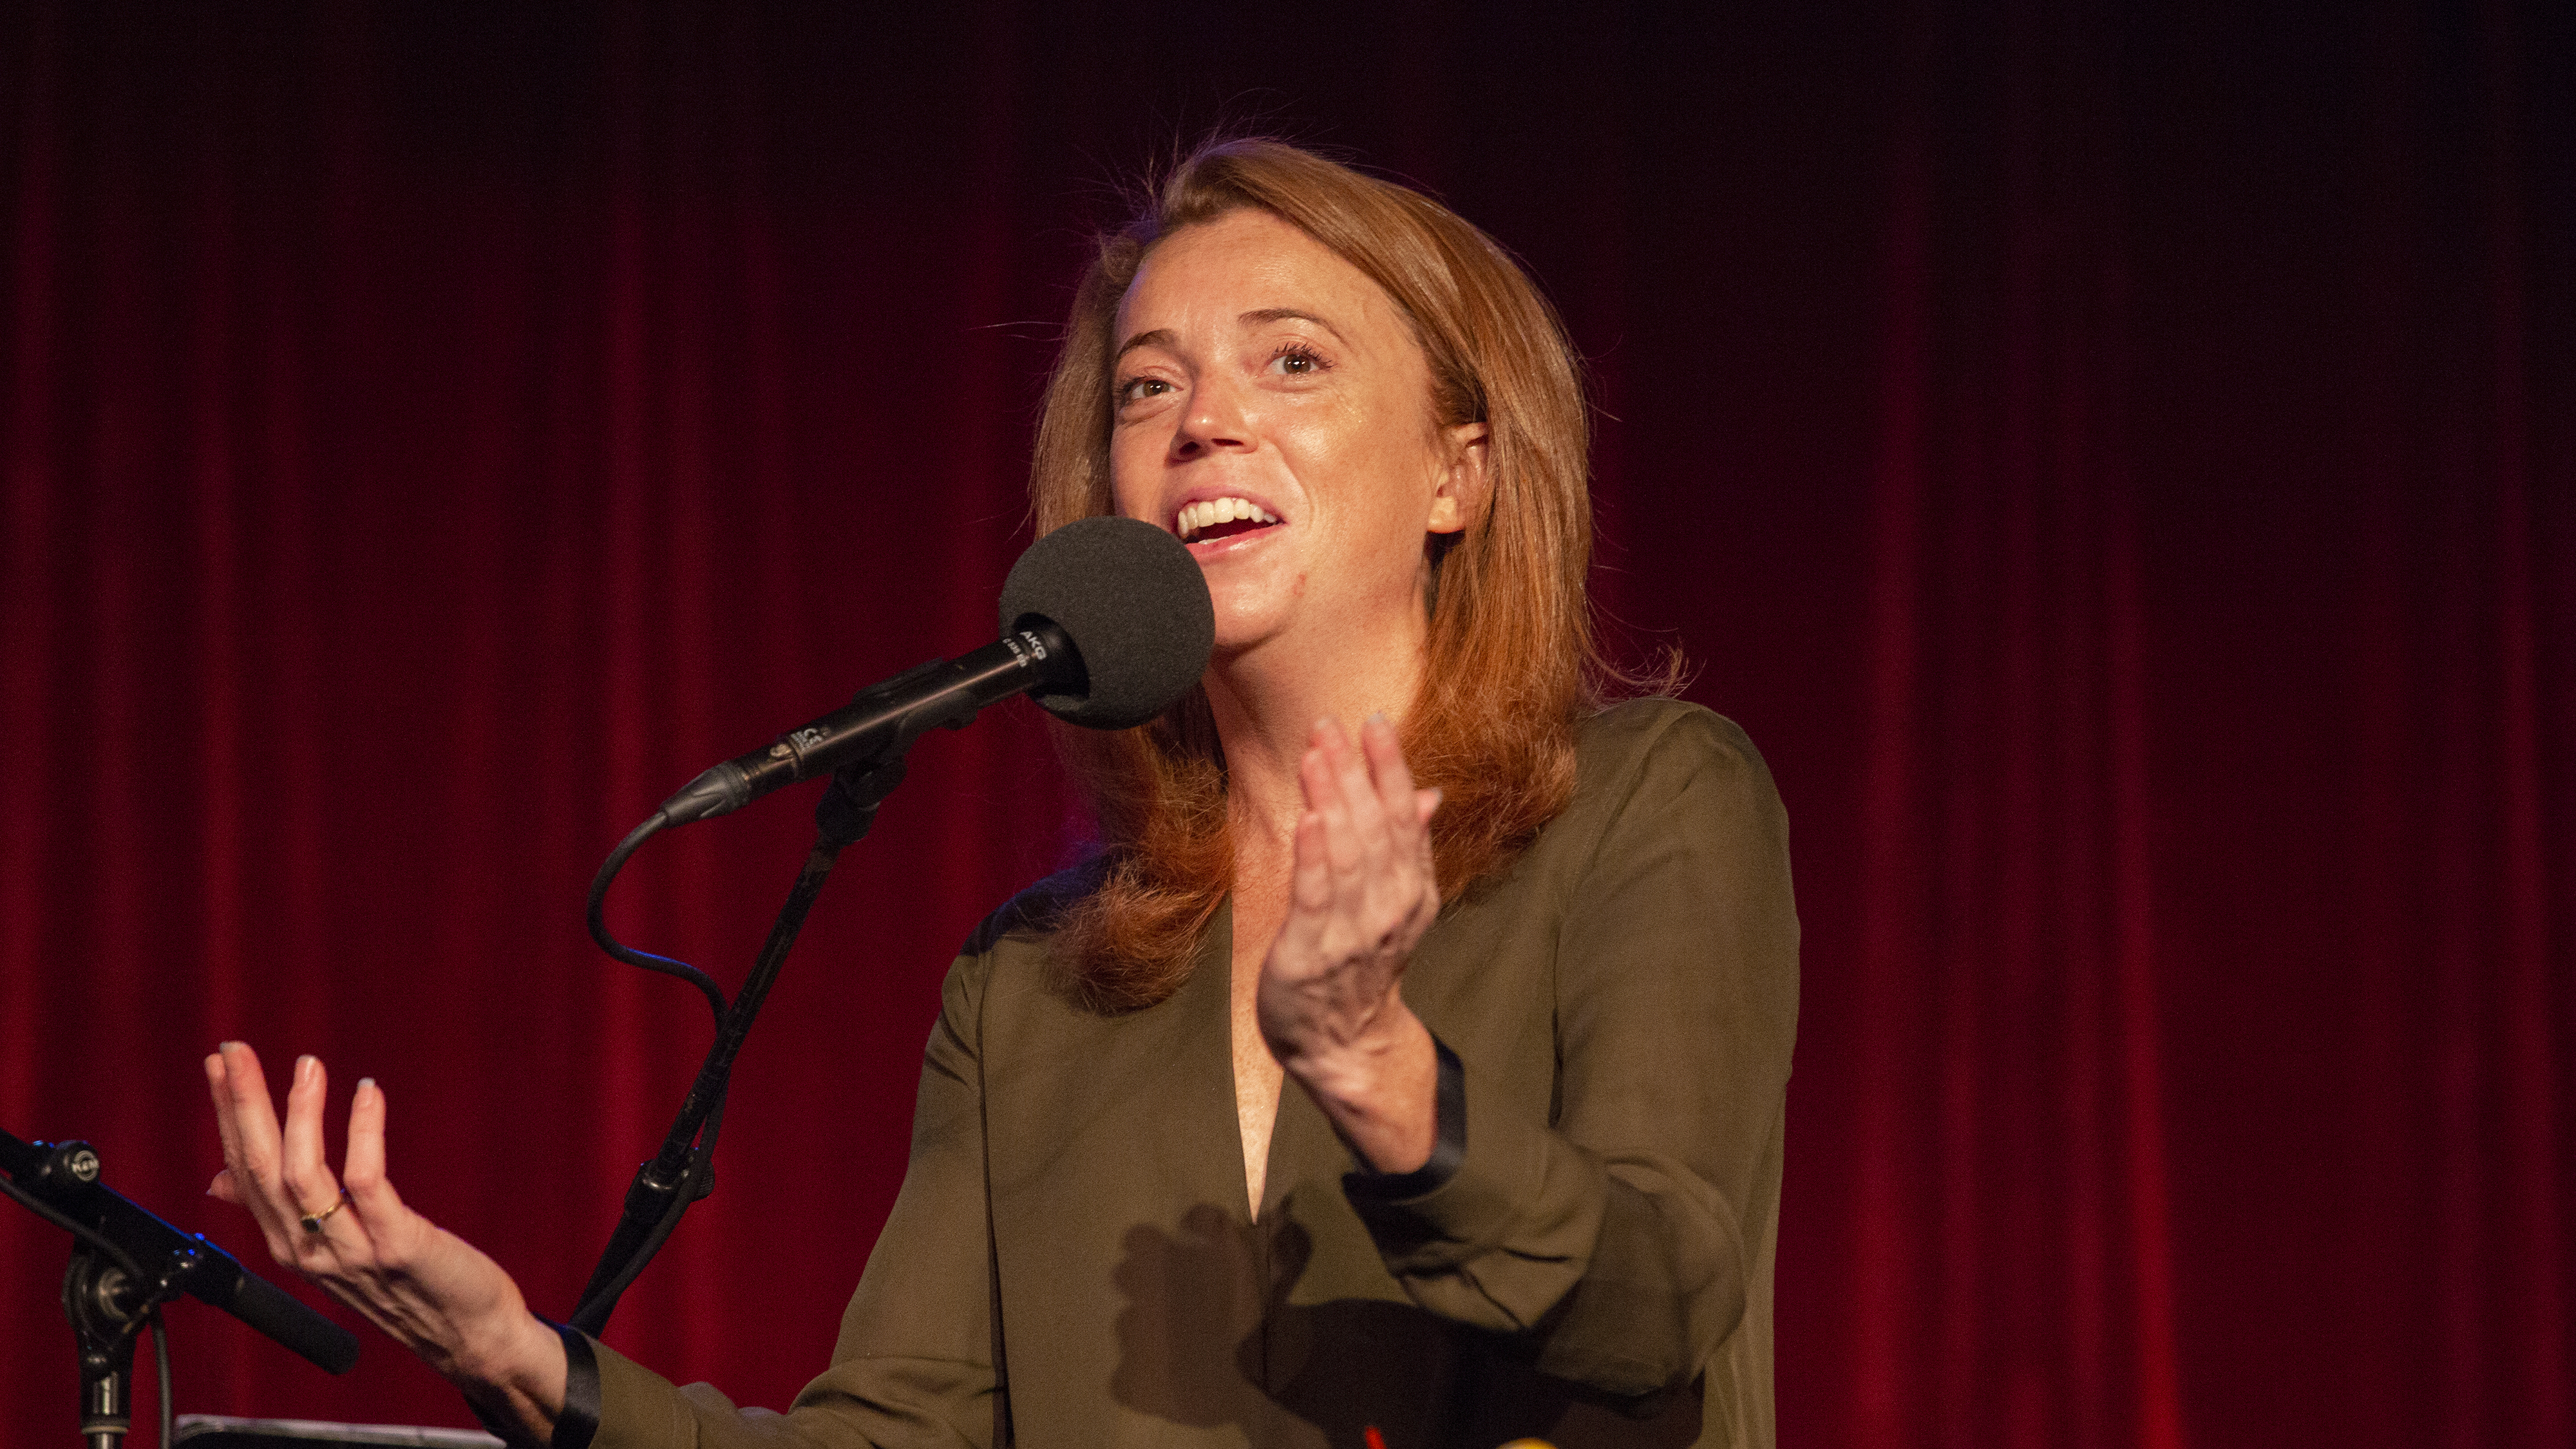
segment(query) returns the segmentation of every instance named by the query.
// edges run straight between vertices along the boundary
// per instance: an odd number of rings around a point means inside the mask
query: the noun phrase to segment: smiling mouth
[[[1174,532],[1185,544],[1214,542],[1279,525],[1278,517],[1246,499],[1227,497],[1193,503],[1183,507],[1175,520]]]
[[[1212,526],[1195,533],[1183,541],[1190,544],[1214,543],[1249,533],[1266,530],[1278,526],[1247,520],[1238,520]]]

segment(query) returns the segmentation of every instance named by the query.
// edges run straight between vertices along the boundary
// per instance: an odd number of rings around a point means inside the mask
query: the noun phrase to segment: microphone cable
[[[668,825],[668,813],[658,811],[622,839],[604,861],[592,881],[587,906],[587,924],[592,939],[609,956],[627,964],[690,982],[707,998],[717,1029],[722,1029],[729,1005],[719,984],[705,972],[689,963],[628,947],[615,936],[604,919],[604,904],[610,885],[641,845]]]

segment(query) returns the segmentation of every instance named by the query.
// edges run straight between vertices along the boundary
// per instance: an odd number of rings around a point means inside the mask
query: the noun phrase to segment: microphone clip
[[[838,851],[866,836],[881,803],[903,782],[908,762],[908,749],[899,749],[888,755],[839,767],[815,806],[815,821],[820,837],[816,847]]]

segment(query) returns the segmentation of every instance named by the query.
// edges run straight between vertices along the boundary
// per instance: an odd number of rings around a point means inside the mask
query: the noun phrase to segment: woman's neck
[[[1305,805],[1297,773],[1317,720],[1336,719],[1354,738],[1368,715],[1380,712],[1400,724],[1420,685],[1428,628],[1416,628],[1408,638],[1326,651],[1288,648],[1289,640],[1273,641],[1218,660],[1208,677],[1208,697],[1225,756],[1231,819],[1240,869],[1273,866],[1284,871],[1295,825]]]

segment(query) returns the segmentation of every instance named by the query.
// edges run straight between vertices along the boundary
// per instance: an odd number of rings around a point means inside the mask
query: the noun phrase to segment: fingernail
[[[1379,725],[1384,725],[1388,722],[1385,712],[1381,710],[1372,712],[1367,718],[1367,723]]]
[[[358,1090],[363,1091],[376,1088],[375,1078],[370,1077],[362,1077],[357,1084]]]

